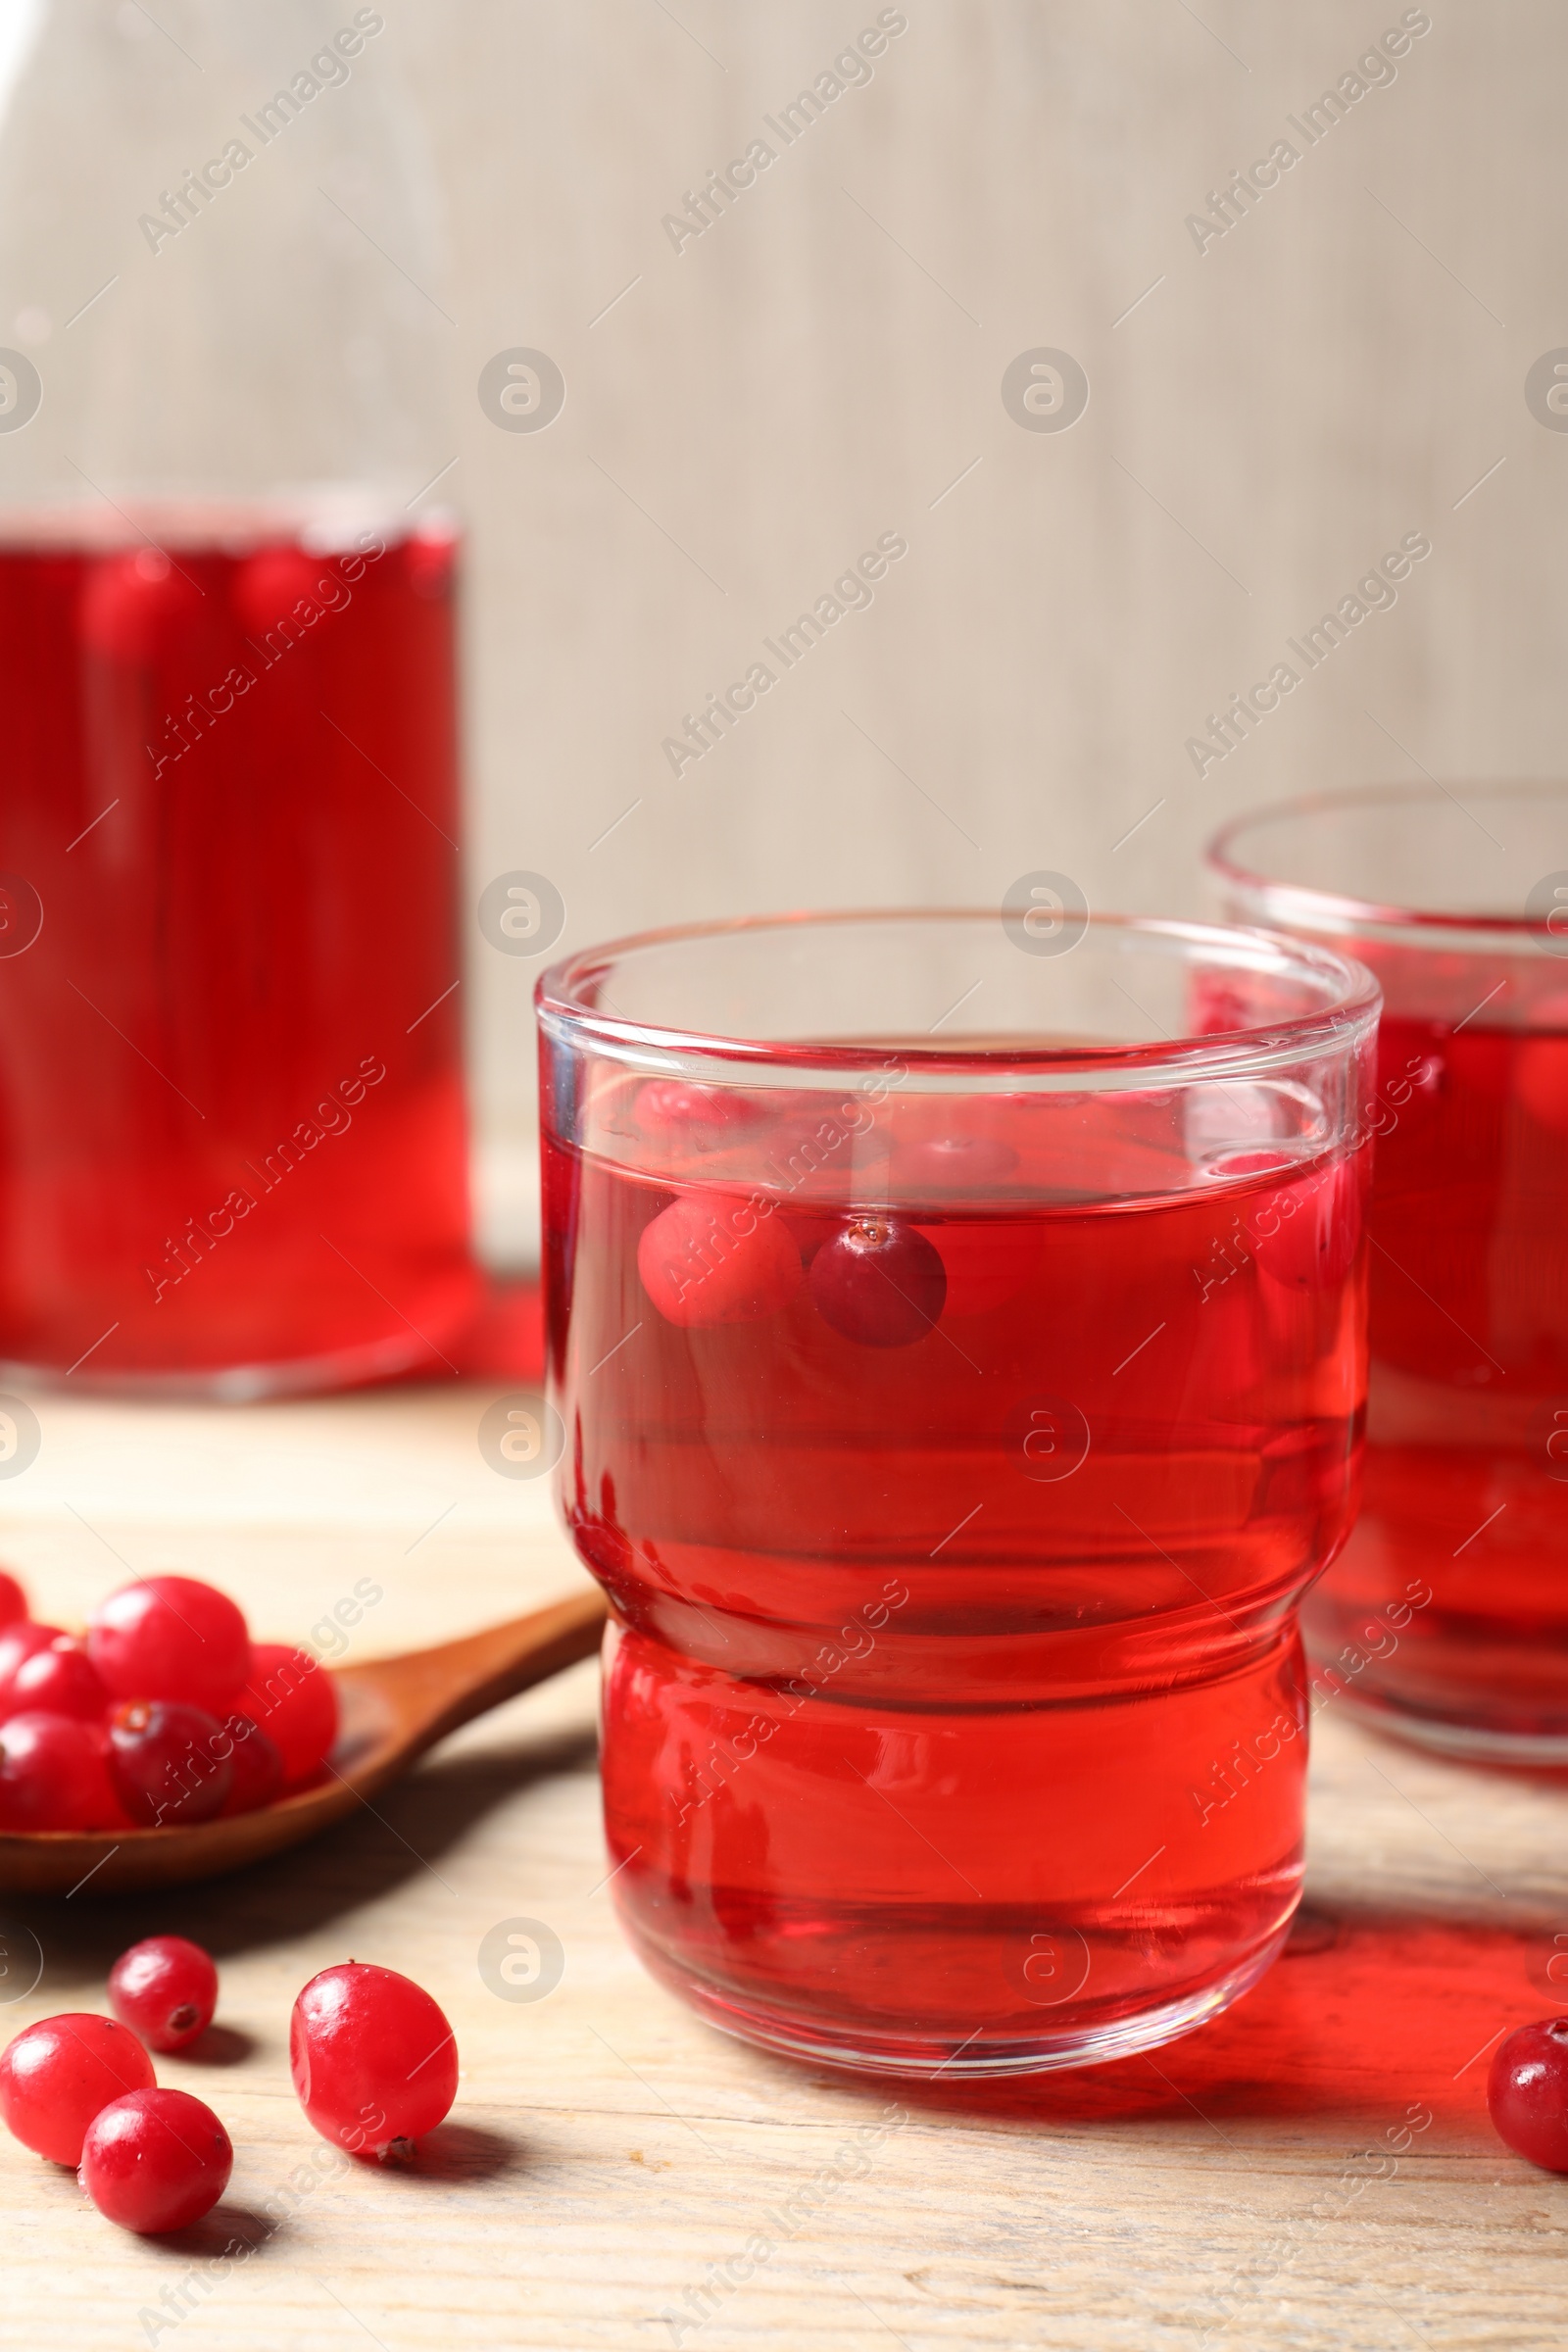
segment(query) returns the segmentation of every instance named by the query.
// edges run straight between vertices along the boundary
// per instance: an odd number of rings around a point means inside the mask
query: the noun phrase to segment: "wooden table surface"
[[[220,1960],[220,2030],[199,2056],[159,2060],[159,2077],[214,2103],[237,2147],[230,2195],[197,2230],[161,2242],[122,2235],[91,2211],[72,2179],[0,2135],[0,2343],[24,2347],[241,2346],[245,2352],[428,2352],[442,2346],[791,2348],[1086,2347],[1560,2347],[1568,2337],[1568,2185],[1512,2158],[1490,2132],[1483,2095],[1491,2040],[1568,1996],[1545,1972],[1568,1943],[1568,1786],[1473,1772],[1383,1741],[1328,1709],[1315,1726],[1308,1906],[1287,1957],[1227,2018],[1152,2057],[988,2092],[850,2082],[779,2064],[709,2031],[643,1974],[619,1938],[606,1892],[595,1764],[593,1666],[587,1664],[461,1733],[368,1812],[273,1865],[162,1898],[5,1904],[0,2029],[103,2000],[106,1968],[126,1942],[159,1930],[192,1935]],[[561,1592],[579,1575],[540,1485],[500,1479],[480,1459],[475,1425],[495,1390],[452,1386],[250,1410],[136,1407],[40,1396],[41,1454],[0,1492],[0,1551],[28,1579],[39,1613],[76,1621],[128,1571],[210,1575],[238,1593],[264,1636],[305,1638],[362,1576],[384,1592],[351,1639],[363,1657],[468,1630]],[[458,2105],[410,2170],[340,2161],[307,2127],[288,2082],[285,2028],[294,1992],[318,1968],[350,1956],[391,1964],[424,1983],[453,2018],[463,2061]],[[547,1998],[514,2003],[487,1988],[476,1956],[488,1930],[513,1918],[543,1922],[564,1948],[564,1976]]]

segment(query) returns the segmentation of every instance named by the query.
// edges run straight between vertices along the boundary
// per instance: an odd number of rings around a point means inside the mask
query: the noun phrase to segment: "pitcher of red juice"
[[[1377,1143],[1370,1219],[1370,1371],[1364,1505],[1357,1529],[1302,1613],[1322,1686],[1411,1740],[1448,1752],[1521,1764],[1568,1762],[1568,787],[1551,784],[1387,788],[1322,796],[1251,813],[1221,833],[1210,856],[1230,911],[1353,953],[1377,973],[1385,995],[1371,1123]]]
[[[451,457],[425,170],[390,94],[393,40],[377,9],[347,10],[335,31],[308,7],[135,10],[70,0],[45,12],[12,67],[0,149],[0,700],[5,715],[5,792],[0,797],[0,1357],[17,1373],[159,1384],[234,1396],[318,1387],[437,1363],[472,1311],[459,984],[454,603],[458,532],[422,488]]]

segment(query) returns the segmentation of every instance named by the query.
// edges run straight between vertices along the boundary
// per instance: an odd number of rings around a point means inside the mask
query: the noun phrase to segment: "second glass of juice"
[[[1211,856],[1231,911],[1311,935],[1365,959],[1385,991],[1375,1103],[1376,1174],[1370,1212],[1370,1381],[1365,1501],[1357,1531],[1305,1611],[1306,1636],[1327,1676],[1386,1728],[1440,1749],[1516,1763],[1568,1761],[1568,786],[1460,784],[1336,793],[1252,813],[1222,833]]]
[[[1279,1948],[1299,1892],[1307,1708],[1296,1607],[1351,1524],[1363,1404],[1365,1107],[1378,992],[1366,971],[1327,953],[1250,934],[1104,918],[1075,928],[957,913],[782,919],[645,938],[573,957],[541,981],[549,1348],[562,1503],[578,1548],[615,1605],[605,1677],[604,1787],[614,1901],[643,1960],[718,2027],[793,2054],[907,2075],[1021,2073],[1111,2057],[1181,2034],[1245,1990]]]

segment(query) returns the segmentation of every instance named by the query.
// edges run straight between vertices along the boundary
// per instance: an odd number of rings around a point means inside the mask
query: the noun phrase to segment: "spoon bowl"
[[[81,1891],[118,1893],[206,1879],[270,1856],[316,1835],[358,1808],[447,1733],[598,1649],[608,1612],[603,1595],[595,1589],[455,1642],[334,1671],[342,1714],[340,1734],[322,1780],[254,1811],[184,1827],[0,1835],[0,1892],[62,1896]]]

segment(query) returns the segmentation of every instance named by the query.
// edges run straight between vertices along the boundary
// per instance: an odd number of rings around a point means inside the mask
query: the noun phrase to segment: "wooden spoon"
[[[353,1811],[449,1732],[598,1649],[607,1616],[606,1601],[597,1589],[445,1645],[340,1669],[333,1673],[341,1704],[341,1731],[323,1781],[255,1811],[191,1826],[86,1833],[47,1832],[0,1836],[0,1892],[49,1895],[116,1893],[206,1878],[260,1860],[314,1836]]]

